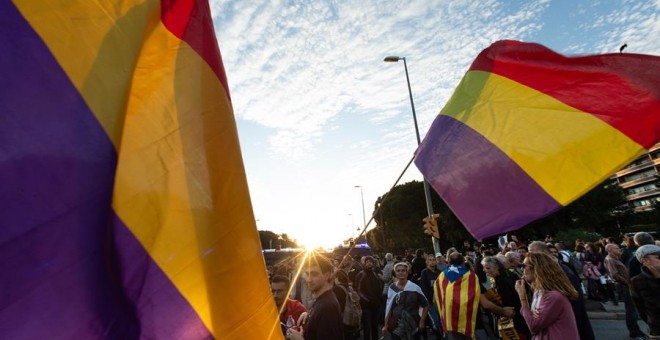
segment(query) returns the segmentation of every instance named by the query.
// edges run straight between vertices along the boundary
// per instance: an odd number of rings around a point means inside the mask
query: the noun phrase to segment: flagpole
[[[410,102],[411,106],[415,130],[418,146],[421,144],[421,141],[416,114],[408,72],[406,58],[404,57],[393,56],[389,56],[384,59],[385,62],[398,62],[399,60],[403,60],[409,94]],[[430,187],[428,183],[424,177],[423,181],[424,191],[427,209],[428,217],[432,218],[434,213],[433,210],[430,192]],[[440,253],[441,251],[439,240],[432,236],[431,236],[433,244],[434,249],[434,253]]]

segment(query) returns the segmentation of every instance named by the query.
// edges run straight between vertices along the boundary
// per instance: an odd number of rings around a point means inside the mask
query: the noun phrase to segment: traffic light
[[[439,214],[434,214],[430,217],[426,216],[423,220],[424,224],[424,233],[425,233],[432,236],[436,238],[439,238],[438,222],[437,220],[442,216]]]

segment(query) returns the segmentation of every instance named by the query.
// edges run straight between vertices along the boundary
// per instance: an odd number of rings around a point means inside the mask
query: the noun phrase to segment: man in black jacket
[[[415,256],[411,263],[412,267],[412,273],[413,277],[412,278],[413,282],[419,285],[419,280],[421,276],[421,271],[425,269],[426,267],[426,259],[424,256],[424,251],[421,249],[417,249],[415,255]]]
[[[360,298],[360,303],[362,310],[362,324],[364,339],[368,340],[372,339],[375,340],[379,338],[378,325],[378,318],[380,309],[382,294],[382,275],[377,274],[374,270],[375,262],[371,256],[364,257],[364,269],[356,275],[355,280],[358,294]]]
[[[316,299],[310,310],[308,320],[303,332],[292,329],[287,330],[287,338],[295,340],[343,340],[343,326],[340,305],[332,289],[334,280],[333,269],[331,262],[321,255],[312,255],[307,258],[305,265],[307,272],[308,279],[307,283],[309,288],[313,293]]]
[[[426,263],[427,267],[421,272],[420,282],[420,286],[429,304],[429,316],[432,320],[430,325],[436,337],[440,338],[441,327],[439,323],[439,316],[436,305],[434,302],[434,291],[433,287],[435,282],[437,279],[440,272],[437,267],[437,262],[436,258],[432,253],[427,255]],[[422,337],[426,339],[426,332],[422,331]]]
[[[634,235],[633,240],[635,244],[638,248],[645,245],[654,244],[654,240],[653,236],[648,233],[644,232],[639,232]],[[628,265],[629,274],[631,278],[636,276],[640,274],[642,265],[636,257],[632,257]]]
[[[638,248],[636,252],[636,258],[643,266],[640,274],[631,279],[631,292],[632,298],[638,310],[640,317],[649,325],[650,335],[660,337],[660,294],[657,293],[660,291],[660,246],[654,245],[645,245]]]

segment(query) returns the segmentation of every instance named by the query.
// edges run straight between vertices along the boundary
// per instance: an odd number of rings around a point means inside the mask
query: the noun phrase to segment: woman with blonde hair
[[[529,253],[523,264],[523,279],[517,281],[515,287],[522,304],[520,311],[529,329],[532,333],[532,340],[551,339],[579,339],[578,329],[569,299],[574,300],[579,297],[577,292],[556,260],[544,253]],[[525,287],[526,281],[533,289],[533,298],[530,306]]]

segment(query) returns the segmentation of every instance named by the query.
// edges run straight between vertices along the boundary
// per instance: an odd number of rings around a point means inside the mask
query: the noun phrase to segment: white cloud
[[[510,15],[503,15],[500,3],[493,1],[477,4],[468,2],[445,5],[424,1],[381,4],[369,2],[328,2],[318,1],[296,5],[285,2],[274,2],[256,6],[222,1],[213,6],[217,17],[218,35],[223,52],[236,113],[241,118],[275,129],[271,150],[290,157],[292,153],[302,157],[305,152],[312,153],[315,145],[323,142],[323,130],[331,119],[347,109],[372,115],[372,122],[378,124],[397,116],[395,108],[406,105],[406,97],[401,95],[406,89],[401,66],[381,65],[383,57],[394,50],[410,57],[410,71],[419,103],[430,101],[426,93],[441,86],[452,87],[476,52],[498,38],[499,25],[506,27],[504,34],[518,33],[529,30],[529,22],[539,7],[526,5]],[[420,108],[427,110],[427,104],[420,104]],[[489,32],[485,36],[473,32]],[[474,36],[464,40],[466,33]]]
[[[607,3],[593,4],[585,0],[574,5],[574,11],[559,17],[548,17],[552,6],[570,6],[566,3],[543,1],[317,1],[269,1],[260,3],[232,0],[218,0],[211,3],[218,37],[240,130],[243,121],[263,125],[269,145],[256,154],[244,154],[247,166],[259,162],[259,169],[248,169],[256,214],[264,224],[297,226],[303,231],[310,226],[290,219],[291,215],[327,216],[317,224],[330,228],[333,223],[346,223],[346,212],[356,208],[342,196],[356,197],[352,185],[364,185],[367,216],[376,197],[386,191],[411,157],[417,145],[415,138],[403,63],[383,63],[385,55],[406,56],[420,132],[423,136],[478,52],[497,40],[512,39],[556,44],[562,53],[569,51],[576,53],[611,51],[623,41],[628,42],[630,51],[659,54],[660,46],[659,2],[631,1],[617,7]],[[406,178],[420,178],[413,166]],[[251,136],[241,135],[242,144],[249,143]],[[336,216],[327,217],[329,206]],[[309,192],[320,194],[312,201]],[[292,207],[304,210],[292,213]],[[611,8],[610,12],[603,12],[602,8]]]

